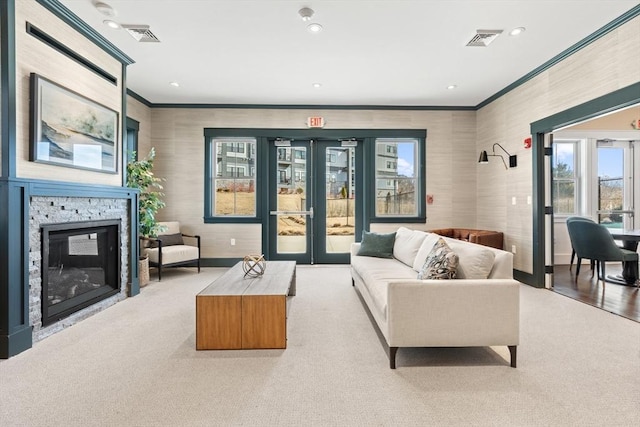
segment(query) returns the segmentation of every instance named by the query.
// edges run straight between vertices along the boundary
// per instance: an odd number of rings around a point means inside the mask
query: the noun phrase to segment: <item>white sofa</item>
[[[508,252],[455,239],[442,237],[459,258],[456,280],[418,280],[417,276],[427,256],[440,236],[435,234],[401,227],[396,233],[392,259],[363,256],[359,256],[360,242],[351,245],[351,265],[352,283],[356,287],[389,347],[390,368],[395,370],[395,356],[399,347],[447,347],[508,346],[511,358],[510,365],[516,368],[516,352],[519,341],[519,283],[513,279],[513,255]]]

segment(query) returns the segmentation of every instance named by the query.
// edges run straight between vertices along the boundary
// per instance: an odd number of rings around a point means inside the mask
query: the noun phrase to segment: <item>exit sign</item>
[[[319,116],[314,116],[316,117],[308,117],[307,122],[307,126],[310,128],[323,128],[324,126],[324,118]]]

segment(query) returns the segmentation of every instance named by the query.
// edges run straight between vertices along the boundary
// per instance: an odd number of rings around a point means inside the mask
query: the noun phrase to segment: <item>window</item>
[[[578,184],[576,172],[577,164],[578,145],[576,141],[564,142],[553,142],[552,171],[553,182],[552,186],[553,192],[553,206],[554,214],[559,215],[570,215],[577,214],[578,206]]]
[[[256,149],[256,138],[215,138],[210,141],[212,145],[211,153],[215,153],[215,158],[211,190],[212,213],[214,217],[227,217],[231,216],[244,217],[256,217],[255,173]]]
[[[404,216],[411,217],[419,217],[420,203],[419,195],[422,191],[417,179],[418,163],[418,139],[393,139],[379,138],[374,141],[376,145],[375,154],[375,172],[376,176],[375,199],[375,217],[400,217]]]

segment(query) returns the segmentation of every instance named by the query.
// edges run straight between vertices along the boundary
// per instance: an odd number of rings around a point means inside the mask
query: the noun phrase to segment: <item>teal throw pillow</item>
[[[363,232],[363,236],[360,248],[357,255],[384,258],[393,258],[393,249],[396,233],[382,234],[364,231]]]

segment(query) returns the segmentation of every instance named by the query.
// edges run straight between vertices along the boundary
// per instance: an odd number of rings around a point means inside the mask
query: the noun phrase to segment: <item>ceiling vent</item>
[[[151,31],[148,25],[131,25],[123,24],[122,27],[135,39],[139,42],[152,42],[159,43],[160,41]]]
[[[477,34],[465,45],[467,46],[486,47],[496,38],[504,31],[502,30],[477,30]]]

